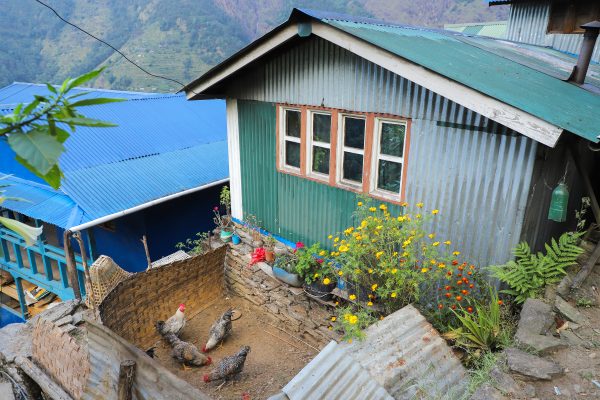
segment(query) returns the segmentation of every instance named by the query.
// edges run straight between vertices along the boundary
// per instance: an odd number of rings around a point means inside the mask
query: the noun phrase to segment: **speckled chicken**
[[[201,366],[211,364],[211,358],[205,355],[198,350],[196,346],[191,343],[186,342],[180,339],[173,333],[165,330],[165,323],[159,320],[156,324],[156,329],[170,345],[172,348],[171,356],[181,363],[185,366]]]
[[[186,322],[184,311],[185,313],[185,304],[181,303],[179,306],[175,314],[169,318],[168,318],[166,322],[158,321],[161,327],[158,332],[162,335],[169,332],[179,336],[185,326]],[[159,324],[157,322],[157,330]]]
[[[204,382],[209,382],[222,379],[227,380],[242,372],[247,356],[250,351],[250,346],[242,346],[240,350],[237,354],[223,358],[209,374],[205,374],[203,378]]]
[[[206,343],[202,349],[203,352],[207,352],[213,349],[218,343],[223,341],[231,332],[232,328],[232,321],[233,309],[229,308],[218,320],[214,322],[210,329],[208,338]]]

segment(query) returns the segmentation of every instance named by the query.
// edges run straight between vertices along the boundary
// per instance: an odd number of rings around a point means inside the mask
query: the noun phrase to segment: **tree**
[[[85,91],[75,94],[68,94],[71,90],[95,78],[102,72],[101,68],[72,79],[66,79],[59,88],[46,83],[49,94],[43,96],[35,95],[34,100],[27,104],[18,104],[11,113],[0,115],[0,140],[6,140],[11,149],[15,152],[17,161],[33,173],[43,179],[51,186],[56,189],[60,187],[62,175],[58,161],[61,155],[65,150],[64,143],[72,133],[75,133],[77,126],[97,127],[113,127],[117,125],[102,121],[88,118],[78,112],[78,108],[82,107],[123,101],[125,99],[107,98],[88,98],[78,99],[90,92]],[[29,246],[41,232],[41,228],[33,228],[19,222],[0,216],[0,223],[24,237]],[[4,190],[0,190],[0,204],[7,200]],[[0,184],[0,189],[7,186]]]

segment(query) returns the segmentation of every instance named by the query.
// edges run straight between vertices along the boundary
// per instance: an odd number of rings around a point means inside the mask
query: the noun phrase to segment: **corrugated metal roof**
[[[176,193],[202,186],[228,178],[228,164],[226,136],[225,102],[220,100],[201,102],[188,102],[183,95],[144,94],[128,92],[88,89],[94,92],[88,96],[116,97],[129,99],[124,102],[85,107],[84,114],[88,117],[109,121],[118,125],[114,128],[94,128],[80,127],[65,143],[66,150],[60,158],[60,165],[65,176],[61,188],[61,194],[68,196],[91,220]],[[0,98],[30,100],[27,96],[47,93],[45,86],[16,83],[0,90]],[[9,172],[27,180],[37,180],[21,168],[12,168],[8,164],[17,162],[2,160],[3,172]],[[0,147],[0,153],[6,155],[10,153]],[[21,197],[31,199],[24,192]],[[16,93],[20,85],[23,92]],[[7,208],[14,203],[4,203]]]
[[[559,57],[560,52],[528,45],[529,52],[515,51],[516,44],[496,39],[480,37],[475,38],[447,31],[381,23],[327,12],[295,9],[291,18],[302,16],[311,17],[417,64],[542,119],[594,142],[599,142],[600,120],[597,112],[600,108],[600,96],[577,86],[556,78],[554,74],[548,74],[548,68],[559,74],[561,69],[552,67],[539,68],[538,58],[531,54],[535,48],[546,53],[547,58]],[[597,72],[597,66],[593,66],[591,70]],[[576,61],[573,57],[573,66]]]
[[[413,306],[409,305],[371,326],[365,331],[366,337],[363,341],[357,341],[340,345],[357,361],[396,399],[428,398],[453,400],[461,397],[466,391],[468,380],[465,369],[446,343],[437,332]]]
[[[5,191],[4,196],[15,198],[22,200],[6,200],[1,206],[32,218],[41,220],[61,227],[78,225],[92,220],[71,198],[60,191],[55,190],[48,186],[17,178],[12,176],[7,176],[0,183],[10,185],[2,189]]]
[[[444,24],[444,29],[465,34],[485,36],[490,37],[504,39],[506,38],[508,21],[496,21],[494,22],[468,23],[448,24]]]
[[[286,394],[290,400],[323,400],[327,399],[362,400],[366,399],[373,400],[389,400],[393,398],[376,381],[373,377],[340,346],[336,342],[332,341],[283,388],[282,392]]]

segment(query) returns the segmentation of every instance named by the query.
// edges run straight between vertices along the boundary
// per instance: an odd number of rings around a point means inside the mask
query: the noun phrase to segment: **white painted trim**
[[[251,63],[298,34],[298,28],[296,24],[292,24],[281,31],[268,40],[254,48],[252,51],[238,59],[222,69],[215,75],[199,84],[198,84],[191,88],[186,89],[186,97],[190,100],[210,87],[226,78],[235,72]]]
[[[286,164],[286,141],[294,142],[300,145],[300,156],[302,153],[302,139],[301,125],[300,128],[300,137],[291,136],[287,135],[286,124],[286,112],[291,111],[298,112],[302,118],[301,108],[291,107],[279,106],[277,111],[279,114],[279,124],[280,122],[279,131],[279,170],[290,172],[296,174],[302,174],[301,167],[296,167]]]
[[[367,135],[370,133],[367,130],[367,116],[364,114],[357,114],[340,112],[338,115],[338,133],[336,164],[336,183],[341,187],[350,188],[356,190],[362,190],[364,179],[364,174],[366,150]],[[364,126],[365,124],[364,135],[363,149],[358,149],[351,147],[344,146],[345,138],[345,117],[364,120]],[[359,182],[344,179],[343,172],[344,152],[347,152],[360,155],[363,157],[363,166],[361,172],[361,181]]]
[[[327,174],[317,172],[312,170],[313,160],[313,147],[318,147],[329,150],[330,161],[332,156],[331,142],[331,138],[333,134],[331,131],[331,127],[333,120],[333,113],[330,111],[316,110],[308,108],[306,115],[306,169],[307,169],[306,173],[309,177],[328,183],[331,171]],[[313,140],[313,118],[315,114],[326,115],[330,116],[330,125],[329,129],[330,133],[330,143],[327,143]]]
[[[378,47],[324,23],[314,22],[312,26],[312,33],[366,59],[386,69],[469,109],[550,147],[554,147],[563,131],[563,129],[532,115],[429,70]]]
[[[230,188],[231,200],[231,212],[233,217],[243,221],[242,181],[241,176],[240,149],[239,138],[239,123],[237,99],[226,99],[227,131],[229,162]]]
[[[404,155],[406,151],[407,142],[406,138],[408,130],[408,124],[406,120],[402,120],[376,117],[374,122],[372,151],[369,194],[385,198],[393,201],[397,201],[401,195],[405,183],[403,179],[404,174],[403,173],[405,167],[404,160]],[[401,125],[405,126],[405,136],[403,144],[402,157],[385,155],[380,153],[381,143],[381,132],[383,123],[387,123]],[[398,193],[384,190],[377,187],[378,183],[378,176],[379,160],[385,160],[400,163],[402,167],[400,178],[400,187]]]

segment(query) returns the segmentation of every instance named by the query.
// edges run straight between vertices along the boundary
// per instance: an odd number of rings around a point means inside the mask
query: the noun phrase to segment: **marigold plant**
[[[331,317],[331,322],[334,329],[339,330],[343,332],[343,339],[350,341],[354,338],[362,339],[364,336],[363,330],[375,322],[376,318],[371,313],[364,309],[351,305],[336,308],[336,312],[335,316]]]

